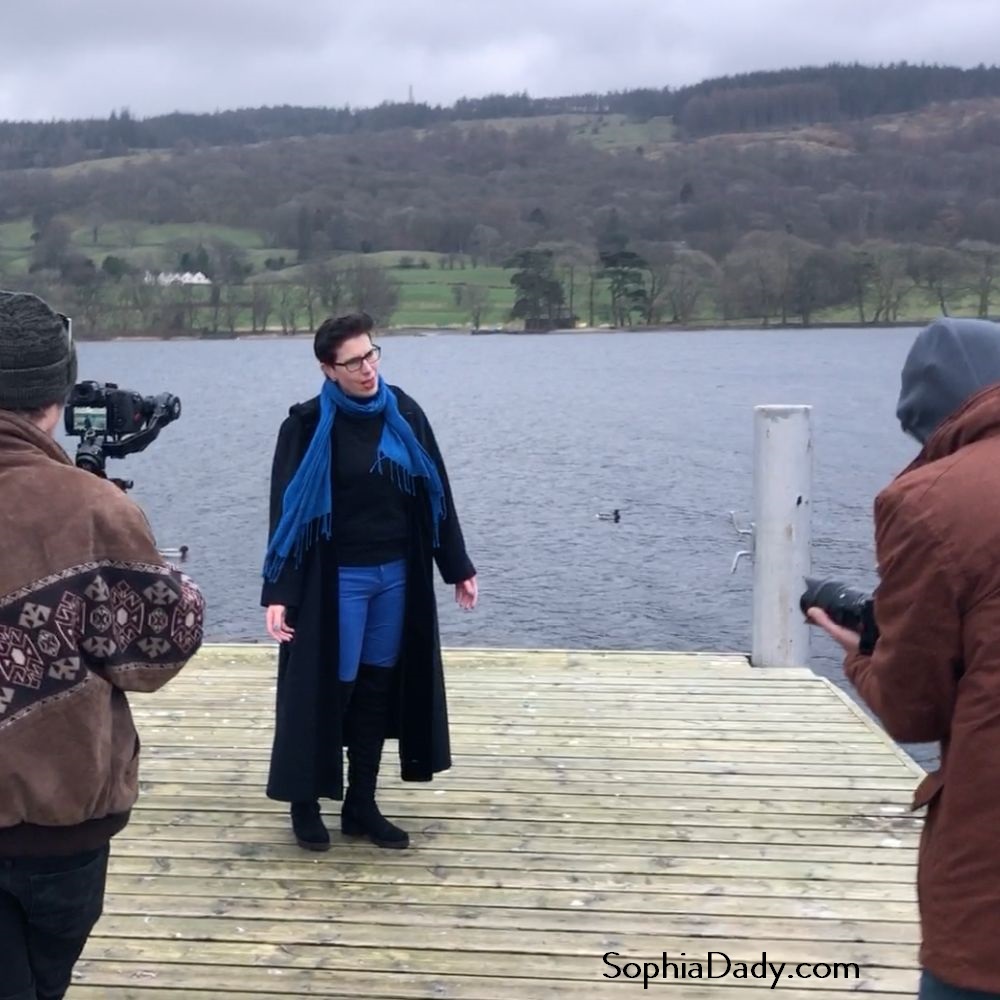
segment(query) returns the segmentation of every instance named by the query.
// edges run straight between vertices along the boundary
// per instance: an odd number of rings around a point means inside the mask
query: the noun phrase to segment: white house
[[[154,275],[151,271],[146,271],[144,277],[144,284],[157,284],[161,286],[178,285],[211,285],[211,280],[201,272],[194,273],[190,272],[162,272]]]

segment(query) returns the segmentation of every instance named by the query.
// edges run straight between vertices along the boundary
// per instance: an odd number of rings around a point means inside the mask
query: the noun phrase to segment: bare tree
[[[134,326],[139,329],[148,329],[153,323],[153,317],[161,295],[161,290],[159,286],[153,283],[147,283],[143,274],[133,273],[125,276],[122,282],[130,314]]]
[[[906,269],[908,277],[916,286],[924,289],[936,299],[943,315],[949,315],[948,300],[962,291],[965,285],[964,278],[965,263],[960,254],[943,247],[930,247],[915,245],[906,250]]]
[[[984,319],[989,317],[991,299],[996,285],[1000,277],[1000,246],[980,240],[970,240],[959,243],[959,248],[973,264],[973,279],[972,286],[977,298],[977,315]]]
[[[297,323],[301,301],[300,291],[299,287],[286,281],[277,284],[277,313],[284,335],[297,332]]]
[[[380,326],[387,325],[392,315],[398,307],[400,299],[400,284],[381,266],[360,258],[357,263],[345,271],[345,281],[347,300],[355,310],[369,313]]]
[[[266,332],[267,324],[274,307],[274,292],[272,286],[259,282],[253,282],[252,287],[251,309],[252,317],[252,328],[254,332],[259,331]]]
[[[662,285],[657,294],[657,306],[661,311],[664,306],[669,307],[672,323],[689,323],[706,299],[714,300],[718,295],[722,285],[722,272],[718,264],[707,253],[685,249],[677,252],[666,267]]]
[[[252,271],[252,267],[247,261],[247,255],[245,249],[230,241],[219,238],[213,238],[208,241],[208,252],[210,260],[213,280],[225,283],[241,283]]]
[[[879,240],[868,240],[855,251],[861,257],[862,267],[860,274],[865,287],[864,295],[874,306],[871,323],[888,322],[897,320],[902,301],[915,285],[907,273],[905,248],[891,242]]]
[[[87,225],[90,230],[91,245],[96,247],[99,243],[101,230],[105,221],[105,214],[101,206],[96,204],[90,206],[86,213],[86,217]]]
[[[75,321],[79,322],[81,329],[90,333],[101,332],[103,324],[107,321],[107,305],[104,299],[104,282],[98,272],[87,280],[75,284],[69,292],[69,304]]]
[[[134,220],[125,220],[118,223],[118,228],[125,243],[129,248],[134,248],[138,245],[140,237],[145,227],[142,223]]]
[[[231,334],[235,334],[244,305],[241,296],[243,287],[230,284],[223,287],[222,292],[222,315],[227,328]]]
[[[315,330],[317,326],[316,319],[316,311],[319,304],[319,296],[316,288],[309,280],[307,275],[305,283],[299,286],[301,293],[301,303],[306,312],[306,317],[309,330]]]
[[[499,257],[502,241],[501,235],[497,228],[479,223],[474,226],[469,237],[468,249],[473,267],[477,267],[480,262],[490,265],[494,264]]]
[[[334,266],[332,260],[310,262],[304,269],[304,283],[310,290],[309,299],[316,298],[330,316],[338,311],[345,292],[343,271]],[[315,329],[315,324],[311,315],[310,327]]]
[[[728,254],[724,262],[725,298],[728,314],[740,316],[757,316],[765,326],[781,314],[787,286],[787,261],[778,247],[763,245],[746,245],[742,240],[739,247]]]
[[[195,308],[193,287],[189,285],[171,284],[162,289],[158,297],[160,306],[160,318],[159,325],[168,330],[181,330],[190,329],[194,323],[194,312]]]
[[[127,333],[132,324],[131,296],[130,290],[124,281],[110,283],[105,292],[106,300],[106,314],[104,320],[108,328],[112,329],[121,334]]]
[[[38,233],[35,247],[32,257],[32,270],[49,268],[58,269],[70,251],[72,232],[72,226],[67,220],[61,217],[54,217]]]
[[[464,309],[469,316],[473,329],[477,330],[480,328],[482,316],[490,304],[490,289],[484,285],[463,283],[455,286],[456,298],[456,303],[460,308]]]

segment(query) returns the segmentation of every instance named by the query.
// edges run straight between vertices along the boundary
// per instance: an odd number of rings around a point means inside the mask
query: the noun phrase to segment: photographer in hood
[[[920,997],[940,999],[1000,994],[1000,782],[1000,412],[1000,325],[985,321],[944,318],[921,330],[904,364],[897,414],[903,429],[923,445],[918,457],[876,497],[874,509],[876,551],[880,581],[872,602],[878,636],[870,655],[859,651],[859,634],[835,624],[819,607],[808,610],[809,620],[825,629],[846,650],[845,674],[894,740],[902,742],[941,742],[941,766],[917,787],[912,808],[928,807],[919,853],[918,891],[922,929]]]
[[[199,647],[202,637],[203,598],[193,583],[162,560],[142,511],[112,483],[77,467],[53,438],[78,369],[70,322],[32,294],[0,292],[0,607],[0,999],[5,1000],[60,1000],[69,987],[72,969],[102,911],[110,839],[124,828],[137,797],[139,743],[125,691],[154,691],[171,679]]]

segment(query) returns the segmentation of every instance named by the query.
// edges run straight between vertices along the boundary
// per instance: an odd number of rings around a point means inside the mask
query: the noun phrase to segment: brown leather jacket
[[[881,634],[872,656],[850,655],[845,664],[846,674],[893,738],[901,742],[941,741],[941,769],[927,776],[916,790],[913,808],[928,807],[919,853],[918,893],[922,927],[921,964],[949,985],[1000,993],[1000,444],[1000,385],[979,391],[934,431],[916,460],[876,497],[875,509],[876,544],[880,583],[875,595],[875,617]]]
[[[139,743],[125,691],[153,691],[173,678],[202,642],[203,598],[196,586],[160,556],[142,511],[112,484],[75,467],[57,443],[21,415],[0,410],[0,794],[0,857],[73,853],[98,846],[123,827],[137,796]]]

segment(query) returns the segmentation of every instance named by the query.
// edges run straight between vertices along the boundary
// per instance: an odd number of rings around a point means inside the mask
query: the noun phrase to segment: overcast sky
[[[1000,0],[182,0],[0,0],[0,119],[100,116],[127,106],[137,118],[175,110],[201,111],[265,105],[366,106],[386,100],[406,100],[411,84],[416,101],[451,104],[457,97],[526,91],[536,97],[644,86],[679,86],[726,73],[843,61],[874,63],[902,60],[968,66],[999,61]]]

